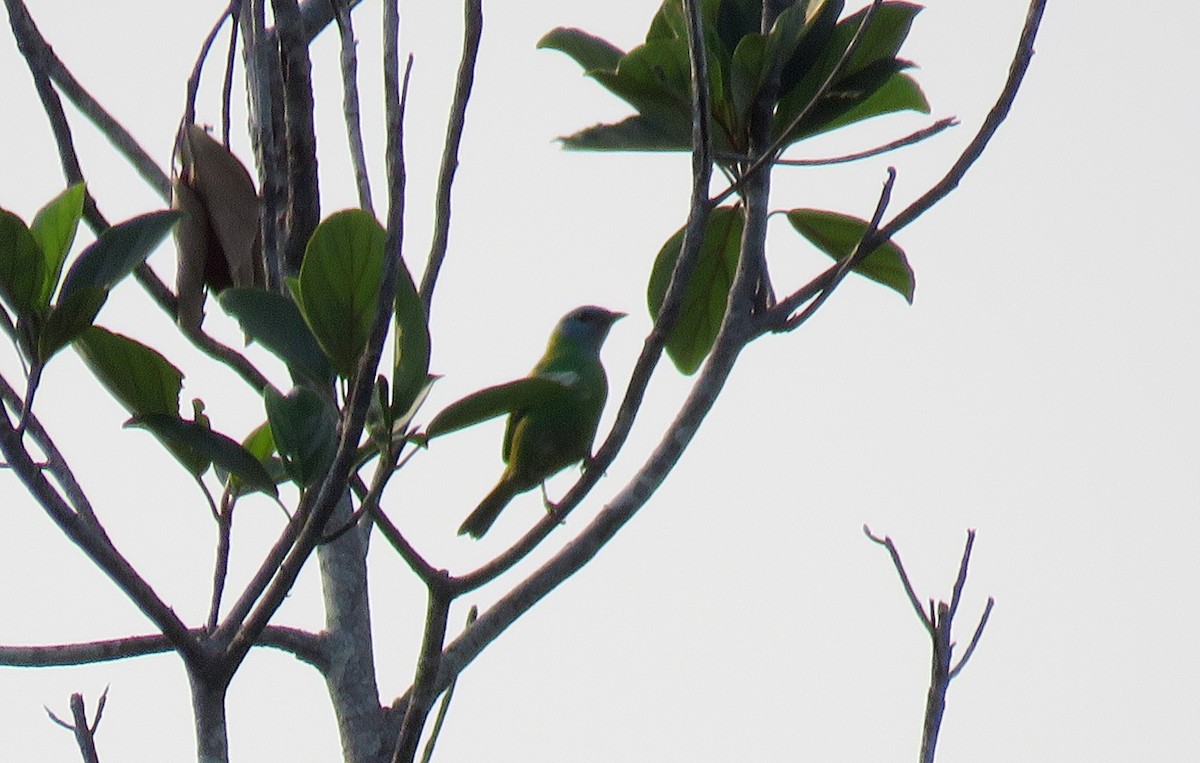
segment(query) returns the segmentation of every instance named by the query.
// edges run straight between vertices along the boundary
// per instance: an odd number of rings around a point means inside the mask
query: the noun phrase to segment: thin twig
[[[949,672],[948,678],[953,679],[961,672],[974,652],[979,642],[994,607],[994,598],[989,596],[983,613],[978,623],[970,641],[962,656],[958,662]]]
[[[46,480],[41,467],[28,453],[21,437],[17,434],[8,417],[0,410],[0,453],[31,495],[70,540],[116,583],[131,601],[152,621],[186,659],[201,661],[204,656],[197,641],[190,635],[181,620],[117,550],[99,525],[94,522],[81,522],[78,514],[72,510],[59,492]]]
[[[201,330],[188,332],[188,337],[195,346],[210,357],[223,363],[236,373],[243,381],[258,393],[262,394],[270,384],[269,380],[243,355],[234,349],[220,343]]]
[[[954,644],[952,637],[953,622],[965,586],[975,535],[974,530],[969,530],[950,602],[929,600],[927,612],[918,601],[909,577],[902,564],[898,550],[890,538],[874,536],[865,524],[864,532],[870,540],[885,547],[904,586],[906,593],[922,624],[931,637],[931,674],[923,726],[920,759],[922,763],[933,763],[938,738],[944,715],[949,684],[963,668],[978,644],[995,602],[990,598],[964,655],[957,665],[950,667]]]
[[[872,541],[886,548],[891,558],[893,564],[904,587],[906,595],[919,618],[932,635],[933,631],[933,626],[929,615],[926,615],[924,608],[913,587],[900,557],[898,550],[890,537],[886,536],[880,537],[873,534],[868,526],[863,524],[863,533]]]
[[[210,632],[215,630],[218,623],[222,597],[227,579],[230,554],[234,502],[231,490],[227,488],[223,493],[219,512],[217,518],[218,542],[216,547],[209,617],[207,621],[207,628]]]
[[[838,266],[833,275],[817,297],[799,314],[788,319],[783,330],[793,330],[803,324],[825,303],[851,270],[874,251],[865,249],[863,242],[871,240],[877,231],[883,215],[886,210],[896,178],[896,169],[888,166],[886,179],[871,220],[855,248],[837,262]]]
[[[179,125],[177,141],[181,139],[187,126],[196,123],[196,102],[204,65],[211,47],[226,21],[232,18],[233,2],[222,11],[222,12],[202,42],[192,69],[186,82],[185,91],[185,109]]]
[[[65,497],[75,511],[88,522],[99,524],[91,504],[65,458],[35,414],[31,411],[25,420],[27,432],[46,458],[45,468],[51,475],[61,488]],[[5,378],[0,374],[0,398],[14,410],[18,410],[21,404],[21,398]]]
[[[873,0],[872,4],[866,8],[863,18],[842,55],[833,69],[800,112],[766,149],[757,155],[754,161],[740,176],[736,182],[712,199],[714,206],[738,191],[759,172],[767,172],[788,140],[790,135],[825,96],[842,73],[864,37],[872,22],[877,8],[882,4],[882,0]]]
[[[411,763],[415,760],[421,735],[429,713],[438,694],[437,681],[447,627],[451,597],[444,586],[429,587],[427,612],[422,644],[413,685],[392,758],[392,763]]]
[[[1034,55],[1034,45],[1047,0],[1031,0],[1026,19],[1005,85],[978,131],[942,179],[888,222],[880,227],[874,236],[860,244],[860,250],[873,251],[952,192],[982,153],[1011,108]],[[789,315],[821,291],[837,271],[839,262],[780,302],[761,318],[759,329],[764,332],[787,330]]]
[[[445,719],[457,685],[457,676],[446,689],[432,728],[421,758],[421,763],[430,763],[432,755],[444,724]],[[474,623],[478,616],[478,607],[471,605],[466,620],[467,629]]]
[[[854,153],[839,156],[815,159],[778,159],[774,164],[778,166],[825,166],[851,162],[880,155],[921,142],[937,134],[950,127],[957,126],[959,123],[955,116],[941,119],[929,126],[898,139],[877,147]]]
[[[653,328],[645,340],[611,430],[593,456],[589,467],[556,505],[556,510],[544,516],[523,536],[507,550],[477,569],[452,580],[458,594],[469,592],[489,582],[510,569],[559,526],[595,485],[615,458],[630,432],[666,342],[681,314],[684,295],[698,260],[712,206],[708,199],[713,163],[712,139],[709,131],[711,108],[708,89],[708,62],[702,38],[699,2],[688,1],[684,4],[687,11],[692,88],[692,178],[690,206],[680,253]]]
[[[170,183],[166,174],[123,126],[86,91],[57,56],[41,34],[22,0],[4,0],[9,12],[10,22],[19,47],[32,72],[44,105],[48,107],[44,90],[52,79],[78,109],[85,115],[129,162],[142,178],[165,200],[170,196]],[[56,137],[60,139],[60,154],[62,145],[61,137],[56,131]]]
[[[231,128],[231,106],[238,35],[238,25],[236,21],[240,14],[241,0],[232,0],[229,7],[230,31],[222,88],[221,115],[222,141],[226,148],[230,148]]]
[[[335,12],[341,47],[340,56],[343,90],[343,109],[350,154],[355,175],[360,207],[374,215],[374,210],[361,128],[360,109],[357,80],[357,65],[356,43],[349,3],[345,0],[331,0]]]
[[[89,724],[82,694],[78,693],[73,693],[70,698],[70,706],[72,713],[73,723],[68,723],[58,718],[48,707],[44,708],[52,721],[58,725],[73,732],[82,757],[85,763],[99,763],[99,758],[94,739],[95,733],[101,720],[107,697],[108,689],[107,686],[98,703],[95,720]]]
[[[483,30],[482,0],[465,0],[463,46],[446,133],[435,200],[435,219],[433,240],[419,291],[426,314],[430,313],[433,294],[441,267],[447,253],[451,213],[451,195],[468,104],[474,79],[474,73]]]

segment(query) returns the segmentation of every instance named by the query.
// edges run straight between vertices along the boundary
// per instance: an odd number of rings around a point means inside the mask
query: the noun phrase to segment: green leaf
[[[274,442],[288,476],[301,487],[309,487],[322,479],[336,452],[338,416],[332,405],[313,390],[305,387],[295,387],[285,396],[269,386],[263,396]]]
[[[260,462],[276,484],[287,481],[288,477],[284,470],[282,460],[276,456],[276,449],[273,435],[269,421],[265,421],[243,438],[242,445]],[[237,481],[235,476],[235,486]]]
[[[249,433],[242,442],[243,446],[258,459],[260,463],[265,464],[276,451],[273,434],[269,422],[265,421]]]
[[[223,309],[237,319],[244,332],[286,363],[291,371],[299,374],[320,386],[326,386],[333,382],[334,371],[296,304],[287,297],[260,289],[245,287],[224,289],[217,298]]]
[[[690,67],[686,40],[673,38],[652,41],[637,47],[623,57],[615,71],[594,70],[588,73],[596,81],[629,104],[641,114],[662,123],[671,129],[689,131],[691,122]]]
[[[737,126],[744,125],[750,108],[763,84],[768,62],[766,57],[768,51],[767,38],[760,34],[748,34],[739,42],[733,54],[730,78],[730,103]]]
[[[408,411],[427,384],[431,347],[431,342],[424,306],[406,266],[401,261],[398,275],[395,305],[394,346],[395,365],[393,375],[391,409],[393,416],[399,416]]]
[[[178,418],[179,396],[184,375],[158,352],[130,338],[96,326],[89,326],[75,339],[74,346],[95,376],[129,413],[136,417],[162,415]],[[163,441],[164,446],[193,474],[201,474],[207,467],[207,461],[186,445]]]
[[[155,350],[128,337],[97,326],[90,326],[75,339],[75,347],[87,365],[111,394],[133,415],[164,414],[178,416],[179,398],[183,376],[182,372]]]
[[[839,261],[853,252],[861,240],[869,225],[867,221],[858,218],[829,211],[810,209],[794,209],[787,212],[788,220],[796,230],[824,253]],[[852,269],[857,273],[886,286],[901,294],[911,305],[915,291],[915,277],[904,252],[900,247],[889,241],[876,248]]]
[[[815,75],[811,70],[819,62],[823,65],[820,70],[822,79],[833,69],[823,68],[829,65],[829,56],[823,55],[835,32],[844,4],[843,0],[826,0],[811,3],[806,10],[804,27],[801,37],[795,41],[795,47],[787,57],[780,73],[780,93],[787,93],[808,76],[811,87],[816,88]],[[795,19],[785,19],[781,16],[772,32],[771,36],[786,34],[781,22],[791,25]],[[779,43],[786,43],[786,38],[780,38]]]
[[[683,12],[681,0],[664,0],[652,21],[646,36],[647,42],[659,39],[668,39],[676,37],[686,38],[686,22]]]
[[[894,73],[880,86],[873,88],[870,94],[845,110],[838,116],[812,130],[805,133],[803,137],[807,137],[849,125],[853,123],[874,117],[907,110],[928,114],[931,110],[929,103],[919,86],[911,77],[901,73]]]
[[[696,371],[713,346],[726,309],[728,295],[737,265],[745,212],[739,207],[717,207],[711,212],[697,262],[683,298],[682,309],[678,322],[667,339],[666,350],[680,372],[689,376]],[[657,317],[681,251],[684,232],[682,227],[664,244],[655,261],[648,286],[648,303],[651,316]]]
[[[181,216],[178,211],[165,210],[144,214],[110,227],[94,242],[81,253],[66,274],[58,298],[63,301],[84,288],[95,287],[110,290],[144,261],[161,242]]]
[[[895,58],[911,27],[912,21],[921,6],[898,2],[886,2],[878,7],[856,50],[841,71],[838,79],[820,102],[815,105],[800,124],[788,137],[789,144],[832,128],[828,125],[865,101],[893,75],[912,64]],[[842,20],[827,34],[820,29],[805,36],[793,60],[802,59],[807,63],[802,67],[789,63],[780,79],[786,89],[776,111],[774,131],[778,135],[801,114],[820,86],[834,71],[865,16],[865,9]],[[809,38],[820,45],[819,50],[808,44]],[[818,27],[826,17],[823,13],[816,23]],[[885,111],[875,111],[871,116]]]
[[[85,183],[78,183],[71,186],[46,205],[36,214],[30,227],[32,233],[42,250],[45,263],[45,276],[40,301],[41,305],[48,305],[61,273],[64,261],[73,243],[82,213],[86,192]]]
[[[345,378],[351,377],[365,349],[376,311],[385,257],[386,232],[373,216],[363,210],[353,209],[336,213],[325,219],[314,232],[308,244],[299,277],[302,312],[319,344],[332,361],[336,371]]]
[[[412,421],[426,400],[434,383],[441,377],[437,375],[427,375],[421,387],[412,401],[407,410],[397,410],[393,412],[392,433],[394,437],[403,435],[408,431]]]
[[[0,296],[10,308],[20,316],[33,314],[41,305],[40,296],[45,278],[45,265],[43,253],[35,238],[23,221],[13,213],[0,208]]]
[[[671,126],[663,125],[640,115],[635,115],[615,124],[598,124],[571,135],[560,138],[565,149],[574,150],[607,151],[691,151],[690,127],[687,132],[680,132],[677,125]]]
[[[196,455],[195,463],[203,462],[205,466],[197,471],[188,462],[183,464],[196,476],[202,473],[210,462],[236,477],[247,487],[276,496],[277,492],[274,480],[254,454],[234,440],[195,421],[188,421],[166,414],[149,414],[131,418],[124,426],[145,429],[151,432],[165,445],[174,450],[186,448]]]
[[[60,301],[49,313],[44,323],[38,339],[38,356],[43,363],[76,338],[82,332],[92,324],[96,316],[108,297],[108,290],[95,287],[86,287]]]
[[[920,5],[903,2],[885,2],[876,10],[870,25],[857,48],[847,64],[844,74],[851,75],[877,61],[894,58],[906,39],[916,15],[923,9]],[[838,25],[840,30],[844,26],[847,44],[860,25],[866,13],[865,9],[847,18]]]
[[[546,400],[555,395],[568,393],[567,387],[560,382],[544,377],[530,377],[486,388],[465,397],[446,407],[430,421],[424,433],[426,440],[444,435],[514,411],[522,410]]]
[[[567,55],[577,62],[585,71],[598,70],[615,71],[618,63],[625,53],[608,41],[574,28],[559,27],[549,32],[538,41],[537,48],[557,50]]]

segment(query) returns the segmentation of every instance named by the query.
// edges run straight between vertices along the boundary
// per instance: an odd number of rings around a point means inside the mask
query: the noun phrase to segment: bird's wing
[[[552,370],[543,368],[543,364],[539,364],[534,370],[531,376],[556,382],[562,385],[564,391],[568,391],[581,381],[580,375],[577,371],[563,370]],[[527,413],[527,409],[513,410],[507,421],[502,448],[502,460],[507,464],[510,460],[515,432]]]

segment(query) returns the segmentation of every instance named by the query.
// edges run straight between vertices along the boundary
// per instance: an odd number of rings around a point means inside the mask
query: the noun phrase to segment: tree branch
[[[232,665],[238,664],[289,592],[301,568],[322,536],[326,522],[346,490],[369,405],[374,393],[375,374],[382,355],[383,344],[390,329],[402,251],[405,175],[403,149],[403,126],[408,81],[413,59],[410,55],[401,87],[398,75],[398,49],[399,15],[395,0],[385,3],[385,93],[388,128],[388,158],[389,202],[387,251],[393,254],[385,260],[376,315],[368,339],[367,348],[356,370],[346,409],[343,413],[337,451],[321,485],[306,492],[293,520],[217,633],[235,630],[224,657]]]
[[[46,99],[43,89],[49,87],[49,81],[53,80],[74,104],[97,128],[130,163],[143,179],[164,199],[170,199],[170,183],[166,174],[123,126],[90,95],[55,54],[41,34],[22,0],[5,0],[14,35],[33,75],[44,104]]]
[[[47,481],[40,468],[25,449],[21,436],[16,432],[7,415],[0,409],[0,449],[8,465],[19,478],[31,495],[71,541],[85,553],[165,635],[185,659],[199,661],[203,656],[200,646],[171,608],[162,601],[149,585],[116,549],[102,528],[95,520],[73,511],[54,487]]]
[[[965,585],[975,534],[975,530],[968,530],[967,539],[954,586],[950,603],[930,601],[928,614],[919,602],[896,547],[889,537],[877,537],[864,525],[864,532],[872,541],[885,547],[904,586],[906,594],[932,641],[930,686],[928,690],[920,759],[922,763],[933,763],[939,734],[943,719],[950,681],[960,672],[977,646],[994,605],[994,600],[990,597],[967,650],[956,666],[951,664],[954,645],[952,638],[952,627]]]
[[[360,111],[357,81],[357,60],[355,40],[349,2],[345,0],[331,0],[335,10],[340,37],[341,54],[340,59],[343,87],[343,108],[348,143],[358,191],[360,207],[374,215],[374,211],[361,128]]]
[[[286,239],[283,244],[282,258],[285,273],[292,274],[299,272],[306,246],[320,219],[316,141],[313,120],[314,106],[311,75],[311,64],[303,22],[296,0],[270,0],[276,24],[279,58],[283,76],[283,96],[287,165]]]
[[[70,698],[70,706],[72,713],[73,723],[66,723],[60,719],[46,706],[46,712],[54,723],[73,732],[82,757],[85,763],[99,763],[99,758],[94,739],[106,702],[108,690],[107,687],[98,702],[94,723],[89,724],[82,694],[78,693],[73,693]]]
[[[447,253],[451,211],[451,194],[455,173],[458,166],[458,154],[465,122],[466,111],[473,83],[476,61],[481,41],[483,24],[482,0],[464,0],[464,33],[462,53],[447,128],[436,193],[434,236],[419,291],[427,316],[430,312],[433,294],[440,270]]]
[[[445,586],[430,586],[428,593],[428,606],[422,644],[413,685],[392,759],[392,763],[414,763],[422,731],[434,702],[441,690],[436,685],[446,632],[451,599]]]
[[[1031,0],[1026,19],[1014,57],[1009,68],[1009,74],[1001,93],[976,134],[941,180],[887,223],[880,227],[873,236],[866,237],[860,244],[856,258],[865,257],[952,192],[982,153],[1011,108],[1034,55],[1034,45],[1047,0]],[[827,286],[842,263],[837,263],[797,291],[781,301],[763,317],[759,324],[762,332],[787,330],[789,315]],[[853,267],[858,262],[851,262],[848,267]]]
[[[509,549],[476,570],[451,580],[458,595],[474,590],[501,575],[522,559],[554,530],[595,485],[615,458],[628,436],[666,342],[681,314],[683,298],[699,257],[712,206],[708,199],[713,163],[712,139],[709,131],[711,106],[708,88],[708,63],[702,39],[699,4],[688,0],[685,6],[688,12],[692,91],[692,181],[689,211],[680,253],[653,328],[645,340],[611,430],[589,462],[589,468],[558,503],[556,509],[544,517]]]
[[[43,646],[26,646],[0,645],[0,665],[12,667],[58,667],[93,664],[175,651],[175,645],[161,633],[81,643]],[[299,660],[313,666],[324,674],[329,667],[323,636],[295,628],[274,625],[266,627],[255,646],[274,648],[291,654]],[[205,630],[196,628],[188,632],[197,639],[205,637]]]

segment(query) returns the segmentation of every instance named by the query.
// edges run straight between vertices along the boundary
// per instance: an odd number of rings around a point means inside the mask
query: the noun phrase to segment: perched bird
[[[490,528],[502,510],[515,495],[531,490],[562,469],[588,458],[607,395],[607,380],[599,355],[602,346],[614,322],[626,314],[584,305],[562,317],[551,336],[545,353],[529,376],[551,379],[565,385],[563,394],[544,399],[524,410],[514,411],[509,415],[501,453],[507,466],[498,483],[464,522],[457,532],[479,538]]]

